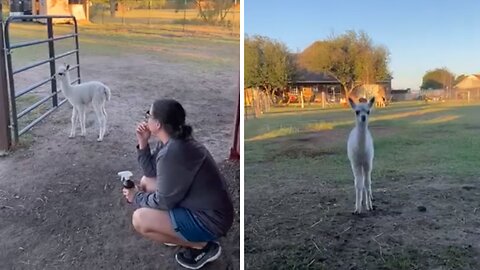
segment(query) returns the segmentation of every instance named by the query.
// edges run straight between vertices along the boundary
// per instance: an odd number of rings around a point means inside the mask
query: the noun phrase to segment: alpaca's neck
[[[71,88],[70,79],[69,73],[66,71],[64,76],[61,78],[61,82],[64,94],[66,97],[70,96],[71,92]]]
[[[358,123],[357,121],[356,128],[356,133],[357,141],[359,145],[359,147],[363,149],[365,148],[367,135],[368,127],[366,122],[364,123]]]

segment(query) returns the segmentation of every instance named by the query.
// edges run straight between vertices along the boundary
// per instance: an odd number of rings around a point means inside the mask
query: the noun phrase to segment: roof
[[[337,79],[333,76],[329,74],[326,72],[316,72],[310,71],[306,69],[301,69],[297,71],[296,83],[339,83]],[[390,75],[389,79],[379,82],[389,82],[392,78]]]
[[[315,72],[309,71],[305,69],[304,69],[297,71],[297,73],[296,82],[300,82],[307,83],[305,82],[316,83],[338,83],[338,80],[332,76],[325,72]]]
[[[465,89],[480,88],[480,74],[472,74],[474,75],[469,75],[462,79],[460,82],[455,85],[455,88]]]

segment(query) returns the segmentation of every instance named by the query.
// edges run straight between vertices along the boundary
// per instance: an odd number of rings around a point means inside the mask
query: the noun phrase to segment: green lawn
[[[346,152],[347,135],[353,126],[354,115],[351,109],[323,110],[319,108],[293,112],[288,108],[277,109],[257,119],[247,120],[245,126],[245,193],[246,236],[251,234],[251,239],[246,239],[247,261],[253,266],[267,266],[274,260],[273,256],[281,256],[287,263],[279,268],[314,266],[327,269],[348,269],[352,264],[364,269],[373,265],[381,269],[429,269],[435,266],[445,266],[449,269],[474,269],[479,263],[467,257],[480,249],[464,251],[462,245],[479,238],[474,234],[468,234],[460,239],[448,239],[449,230],[469,230],[480,224],[479,213],[473,210],[478,206],[478,162],[480,158],[479,122],[480,104],[426,104],[419,102],[394,103],[391,107],[375,109],[371,115],[370,129],[374,138],[375,154],[372,182],[374,197],[378,199],[374,204],[380,209],[371,216],[358,220],[349,215],[354,205],[353,178]],[[363,235],[359,235],[352,229],[345,241],[366,241],[364,249],[352,251],[353,247],[332,236],[342,231],[338,223],[351,224],[351,228],[362,229]],[[395,225],[409,232],[413,239],[398,235],[398,243],[385,241],[381,255],[371,237],[395,234],[392,230]],[[429,221],[442,229],[436,231],[413,224]],[[282,235],[287,239],[268,244],[262,249],[259,241],[270,241]],[[454,260],[448,257],[452,250],[461,250],[462,258]],[[418,216],[417,205],[425,205],[429,210],[428,214]],[[457,219],[450,216],[454,208],[455,213],[468,221],[460,225]],[[324,250],[316,250],[310,239],[328,247]],[[475,191],[464,194],[461,187],[473,185]],[[363,261],[362,252],[370,251],[374,253],[370,259]],[[338,264],[341,256],[346,256],[342,263]],[[339,249],[334,255],[332,249]],[[303,243],[307,238],[310,244]],[[432,253],[437,257],[426,256]],[[320,219],[321,223],[314,225]]]
[[[382,168],[396,167],[397,171],[414,173],[420,165],[424,171],[455,175],[475,175],[480,170],[475,166],[480,158],[480,151],[476,151],[476,147],[480,146],[480,142],[477,138],[480,127],[477,120],[480,113],[480,105],[461,105],[441,104],[427,105],[420,103],[399,103],[385,109],[375,109],[371,117],[370,128],[375,142],[376,154],[375,173],[377,178],[381,179]],[[340,109],[335,111],[325,110],[302,112],[295,114],[275,114],[267,115],[259,119],[250,120],[245,122],[245,151],[246,181],[257,182],[258,171],[250,171],[249,164],[255,165],[259,161],[268,161],[275,160],[274,167],[289,164],[291,168],[302,164],[302,172],[308,172],[311,167],[314,175],[319,167],[311,166],[322,160],[322,168],[336,174],[338,181],[351,181],[351,172],[342,169],[348,167],[346,153],[346,136],[340,137],[335,136],[327,140],[328,144],[322,145],[320,140],[316,146],[295,138],[325,132],[334,135],[341,131],[345,134],[353,127],[354,118],[351,109]],[[302,155],[302,149],[327,148],[333,152],[327,157],[313,157],[309,154]],[[286,145],[295,152],[300,152],[293,159],[284,154]],[[383,130],[391,130],[389,134],[377,136],[375,132],[377,128]],[[278,171],[273,167],[272,172],[282,174],[287,172],[282,170]],[[343,177],[339,177],[339,165],[343,166],[341,171]],[[282,143],[276,143],[275,139],[282,139]],[[399,155],[399,151],[406,153]]]

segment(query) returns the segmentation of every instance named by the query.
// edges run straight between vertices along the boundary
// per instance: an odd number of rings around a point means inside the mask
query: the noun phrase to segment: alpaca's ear
[[[356,105],[354,101],[349,97],[348,100],[350,105],[354,110],[356,106]]]
[[[66,68],[68,71],[70,67],[69,63],[67,66],[66,64]]]
[[[372,97],[369,102],[368,104],[369,108],[371,108],[375,102],[375,97]]]

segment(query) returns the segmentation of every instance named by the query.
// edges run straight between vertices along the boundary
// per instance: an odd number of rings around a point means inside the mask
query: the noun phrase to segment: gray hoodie
[[[171,139],[165,144],[159,144],[152,154],[149,146],[140,150],[137,145],[138,159],[146,177],[157,177],[157,192],[137,192],[134,199],[134,204],[138,206],[165,210],[169,210],[178,207],[182,207],[187,209],[204,224],[207,229],[217,237],[224,236],[232,225],[234,218],[234,208],[225,182],[214,160],[208,150],[201,144],[193,139],[181,140]]]

